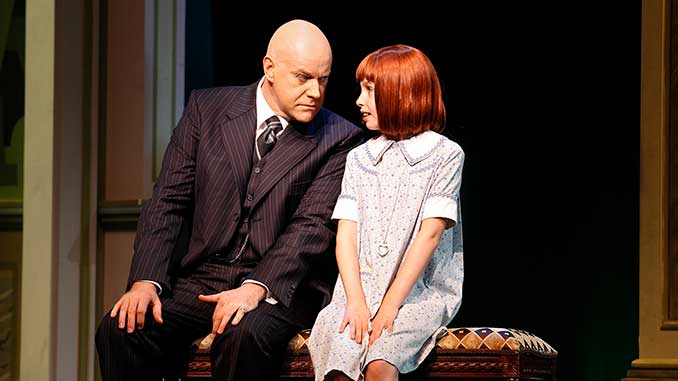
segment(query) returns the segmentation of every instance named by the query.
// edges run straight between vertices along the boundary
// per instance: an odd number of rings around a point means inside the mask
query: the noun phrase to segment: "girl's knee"
[[[332,371],[325,377],[325,381],[352,381],[351,379],[342,372],[338,371]]]
[[[393,365],[384,360],[374,360],[368,364],[365,375],[367,380],[398,380],[398,372],[397,368]]]

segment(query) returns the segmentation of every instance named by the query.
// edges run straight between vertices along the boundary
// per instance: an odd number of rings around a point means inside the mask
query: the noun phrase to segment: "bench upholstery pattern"
[[[447,333],[437,341],[436,347],[423,364],[414,372],[403,376],[402,379],[429,379],[459,377],[468,377],[480,380],[485,379],[513,381],[523,380],[542,381],[556,381],[556,369],[557,351],[543,339],[524,330],[492,327],[456,327],[447,329]],[[311,330],[303,330],[289,342],[286,357],[281,373],[281,379],[303,379],[312,380],[313,370],[306,344]],[[210,379],[209,349],[204,340],[201,348],[200,340],[195,343],[185,379]]]

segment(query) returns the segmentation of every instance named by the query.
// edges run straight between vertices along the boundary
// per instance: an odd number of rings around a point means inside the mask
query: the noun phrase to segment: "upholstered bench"
[[[414,372],[402,376],[401,379],[471,378],[479,380],[532,381],[555,381],[557,353],[550,345],[540,338],[527,332],[514,329],[485,327],[465,328],[448,328],[447,334],[438,340],[436,347],[423,364]],[[287,356],[281,371],[281,379],[295,378],[313,380],[313,370],[306,343],[311,330],[304,330],[291,340],[288,346]],[[210,379],[209,348],[199,348],[196,341],[185,379]]]

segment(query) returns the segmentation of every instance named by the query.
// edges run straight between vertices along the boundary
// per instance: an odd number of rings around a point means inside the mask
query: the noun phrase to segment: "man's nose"
[[[320,85],[317,79],[312,79],[314,80],[309,81],[309,86],[307,90],[308,97],[309,96],[313,98],[319,98],[321,93],[321,90]]]

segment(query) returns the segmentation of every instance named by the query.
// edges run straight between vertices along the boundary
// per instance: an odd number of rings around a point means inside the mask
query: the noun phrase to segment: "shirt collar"
[[[397,142],[389,139],[382,135],[371,139],[366,143],[366,148],[368,156],[373,165],[377,165],[387,150],[393,146],[397,146],[409,165],[412,166],[423,160],[431,155],[442,141],[442,135],[432,131],[426,131],[412,137]]]
[[[257,85],[256,96],[257,126],[257,130],[262,130],[266,128],[265,121],[270,117],[276,115],[271,108],[264,98],[262,89],[264,78],[263,76]],[[283,131],[289,123],[285,118],[278,116],[281,122]]]

